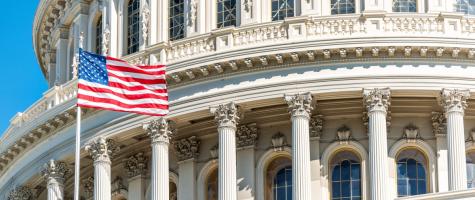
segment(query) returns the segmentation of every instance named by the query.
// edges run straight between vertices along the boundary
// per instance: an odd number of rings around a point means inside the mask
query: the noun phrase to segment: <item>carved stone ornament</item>
[[[244,8],[246,12],[250,12],[252,11],[253,1],[251,0],[244,0]]]
[[[211,159],[217,159],[218,157],[219,144],[214,145],[210,150],[210,153]]]
[[[254,147],[256,143],[258,138],[258,134],[257,132],[258,130],[255,124],[249,124],[247,125],[242,125],[238,127],[236,134],[237,141],[237,146],[238,148],[249,147]]]
[[[432,112],[432,118],[431,116],[432,122],[432,129],[435,136],[439,136],[447,134],[446,133],[446,118],[444,114],[439,112]]]
[[[351,136],[351,132],[350,128],[345,125],[344,125],[338,129],[337,132],[337,139],[340,143],[341,144],[347,144],[350,140]]]
[[[127,188],[123,183],[123,179],[119,176],[118,176],[112,181],[111,186],[112,195],[113,197],[115,196],[122,195],[126,195]]]
[[[171,194],[170,192],[169,199],[172,200],[177,200],[177,192],[172,192]]]
[[[147,44],[149,27],[150,19],[150,9],[147,1],[143,1],[145,2],[142,4],[140,15],[141,13],[141,22],[142,28],[141,26],[142,32],[142,36],[144,45],[145,44]]]
[[[272,136],[272,140],[271,141],[273,146],[273,150],[277,152],[278,151],[283,151],[285,146],[286,146],[286,139],[285,135],[280,132],[279,132]]]
[[[300,93],[302,94],[290,95],[284,95],[284,98],[288,105],[288,108],[290,113],[292,117],[304,117],[309,118],[310,114],[313,109],[312,104],[312,97],[310,93]]]
[[[441,106],[443,106],[445,110],[445,112],[461,112],[463,113],[465,108],[467,107],[467,100],[470,96],[470,94],[469,90],[448,89],[442,89],[442,90],[440,94],[440,102]]]
[[[374,89],[364,89],[363,92],[363,102],[366,107],[366,108],[369,113],[375,111],[380,111],[387,112],[390,104],[390,92],[389,88],[384,88],[382,89],[376,88]]]
[[[169,143],[175,131],[176,130],[172,129],[172,123],[174,122],[164,119],[166,118],[159,118],[161,119],[154,120],[149,123],[144,125],[144,128],[149,136],[151,137],[152,141],[152,143]]]
[[[233,102],[231,102],[227,104],[222,104],[215,108],[210,109],[213,114],[214,112],[216,123],[217,121],[218,128],[224,128],[226,127],[235,129],[240,119],[240,115],[238,106]]]
[[[180,161],[182,161],[192,159],[196,159],[199,155],[199,149],[200,141],[196,136],[193,136],[179,140],[174,141],[174,145],[179,162]]]
[[[109,25],[106,25],[105,30],[104,30],[102,38],[103,38],[102,43],[102,53],[103,55],[107,55],[109,54],[110,38],[110,33],[111,35]]]
[[[323,115],[316,115],[312,117],[310,121],[310,137],[315,138],[319,137],[322,135],[324,119],[323,120]]]
[[[29,188],[24,186],[20,186],[15,188],[9,193],[8,198],[8,200],[32,200],[34,199],[32,190]]]
[[[70,175],[71,171],[66,162],[58,161],[51,160],[46,164],[45,164],[44,168],[42,171],[43,176],[49,184],[50,181],[54,181],[60,184],[63,184],[66,177]]]
[[[404,132],[403,137],[405,139],[409,142],[414,142],[418,139],[420,138],[419,131],[418,127],[412,124],[410,124],[404,128]]]
[[[85,149],[89,152],[95,163],[96,162],[108,162],[110,163],[111,158],[117,154],[120,149],[120,148],[116,143],[115,141],[111,139],[107,139],[101,136],[95,139],[94,139],[86,145]]]
[[[189,16],[189,26],[193,26],[196,22],[197,16],[197,4],[196,0],[190,0],[190,5],[189,3],[190,8],[188,9],[190,9]]]
[[[143,152],[139,152],[139,153],[129,157],[126,161],[124,166],[127,172],[128,177],[131,178],[138,176],[143,176],[146,174],[147,170],[147,164],[148,158],[144,156],[144,154]]]
[[[82,181],[82,184],[84,189],[84,193],[86,198],[91,198],[93,196],[94,190],[94,178],[95,177],[91,176],[87,178]]]

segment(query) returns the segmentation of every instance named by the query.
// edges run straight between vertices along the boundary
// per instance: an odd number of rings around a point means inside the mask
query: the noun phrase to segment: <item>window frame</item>
[[[398,174],[398,165],[400,158],[402,152],[410,150],[414,150],[417,151],[423,156],[424,160],[423,166],[425,171],[426,185],[425,183],[426,191],[424,194],[427,194],[431,192],[431,179],[429,157],[426,152],[422,149],[416,146],[407,146],[409,147],[405,147],[398,150],[394,158],[395,168],[395,181],[396,181],[395,185],[396,197],[398,197],[396,198],[413,196],[414,195],[400,196],[399,197],[398,186],[399,177]]]
[[[289,17],[295,17],[296,15],[297,8],[296,7],[296,0],[270,0],[270,2],[271,18],[270,16],[271,21],[277,21],[284,20]],[[293,4],[291,9],[282,9],[280,8],[282,4],[281,5],[281,1],[286,2],[284,3],[288,5],[289,2],[293,2],[291,3]],[[273,8],[273,7],[274,2],[277,2],[279,6],[278,7],[276,12]],[[281,18],[280,19],[280,14],[277,14],[282,11],[283,10],[285,11],[285,16],[284,16]],[[289,11],[290,10],[292,11],[292,15],[288,15]],[[273,15],[277,15],[277,19],[274,19],[275,16]],[[277,13],[274,13],[275,12]]]
[[[103,18],[102,14],[103,13],[99,14],[95,22],[95,43],[95,48],[96,54],[102,55],[103,53],[102,45],[103,41]]]
[[[178,0],[182,2],[181,3],[174,5],[174,0],[170,0],[169,2],[168,9],[169,13],[168,20],[169,25],[168,29],[169,39],[171,41],[182,39],[186,37],[186,27],[185,4],[186,6],[185,0]],[[174,16],[173,7],[179,7],[177,6],[182,6],[182,13],[179,13],[175,15]],[[178,29],[180,33],[177,35],[173,34],[175,29]],[[180,19],[181,17],[182,23],[180,23],[176,21],[179,17]],[[177,25],[176,25],[172,27],[173,22],[177,22]]]
[[[359,160],[358,162],[360,170],[359,169],[360,175],[359,181],[360,185],[360,196],[355,197],[363,200],[365,195],[363,187],[363,183],[364,181],[363,177],[364,173],[363,173],[365,169],[363,169],[363,159],[360,154],[352,149],[346,148],[342,148],[332,153],[328,161],[328,175],[327,173],[328,179],[329,199],[333,200],[333,172],[335,167],[336,166],[331,163],[333,163],[333,159],[340,154],[346,152],[348,152],[352,154]],[[350,183],[353,181],[350,177]],[[350,199],[353,198],[350,194]],[[345,159],[343,160],[347,160],[349,159]],[[341,177],[340,180],[341,182]],[[342,198],[337,198],[340,199]],[[350,185],[351,188],[351,184]]]
[[[359,8],[360,10],[359,6],[360,2],[357,0],[345,0],[348,1],[353,1],[353,8],[354,12],[338,13],[333,13],[333,5],[332,1],[334,0],[328,0],[329,6],[330,10],[329,8],[330,15],[339,15],[354,14],[359,13]],[[338,1],[340,0],[335,0]],[[340,9],[335,9],[338,10]],[[338,3],[337,1],[336,3]]]
[[[394,13],[418,13],[419,11],[420,6],[421,8],[421,2],[420,4],[419,0],[393,0],[391,6],[391,11]],[[415,7],[414,9],[416,10],[412,11],[407,11],[395,10],[395,5],[398,1],[412,1],[415,3]],[[401,8],[401,6],[397,7],[396,8]],[[409,5],[408,6],[409,8]]]
[[[453,4],[454,12],[458,12],[463,13],[466,15],[475,15],[475,1],[473,5],[470,4],[470,2],[466,2],[469,0],[455,0],[457,1]],[[466,7],[466,11],[464,11],[460,8],[465,5]],[[463,6],[462,2],[465,3]]]
[[[215,17],[216,21],[215,25],[217,29],[235,26],[236,28],[238,24],[238,15],[239,13],[237,9],[238,9],[238,0],[216,0],[214,1],[216,8]],[[224,10],[220,12],[219,7],[220,9],[220,4],[224,4],[226,2],[230,2],[234,1],[234,7],[228,10],[228,11],[231,10],[232,11],[228,13],[230,14],[234,14],[234,18],[231,20],[224,20],[225,19],[227,15],[225,14],[224,13],[222,17],[219,15],[226,12]],[[230,24],[226,24],[226,22],[230,22]],[[220,21],[220,18],[223,19],[223,21]]]
[[[141,19],[141,7],[140,0],[129,0],[125,6],[126,14],[125,16],[124,14],[125,22],[127,23],[124,23],[126,32],[125,43],[125,51],[127,55],[130,54],[136,53],[136,52],[140,51]],[[134,2],[137,2],[137,9],[135,10],[131,10],[134,12],[132,13],[131,14],[129,9]],[[137,39],[136,43],[130,44],[133,37],[138,37],[135,39]],[[133,22],[131,22],[131,18],[133,20],[135,16],[132,15],[137,15],[137,21]],[[136,32],[133,32],[134,29],[133,26],[136,26],[137,28]]]

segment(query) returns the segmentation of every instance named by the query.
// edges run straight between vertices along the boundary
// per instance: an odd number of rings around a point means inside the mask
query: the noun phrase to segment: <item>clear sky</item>
[[[0,18],[0,48],[1,71],[0,82],[0,135],[2,135],[8,126],[11,118],[18,112],[22,112],[41,97],[43,92],[47,90],[47,84],[38,65],[34,52],[32,42],[32,27],[34,16],[39,0],[22,1],[20,10],[7,8],[19,8],[18,1],[2,1],[2,10]]]

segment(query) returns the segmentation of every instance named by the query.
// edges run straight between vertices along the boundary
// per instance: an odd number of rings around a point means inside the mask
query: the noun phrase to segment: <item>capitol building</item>
[[[40,0],[33,23],[33,46],[40,67],[49,87],[35,103],[11,118],[10,125],[0,139],[0,200],[73,200],[74,180],[77,79],[74,74],[78,48],[82,45],[85,50],[122,59],[136,65],[166,64],[170,107],[170,113],[164,118],[128,113],[88,109],[81,110],[80,200],[424,200],[475,199],[475,1],[471,0]]]

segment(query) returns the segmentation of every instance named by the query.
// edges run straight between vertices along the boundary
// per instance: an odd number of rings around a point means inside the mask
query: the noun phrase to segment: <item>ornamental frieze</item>
[[[191,159],[196,159],[199,155],[199,149],[200,141],[196,136],[192,136],[190,137],[174,141],[174,145],[179,162],[180,161],[188,160]]]
[[[251,124],[243,125],[240,125],[238,128],[236,134],[236,138],[237,148],[252,147],[254,147],[256,144],[258,137],[258,130],[255,123]]]

